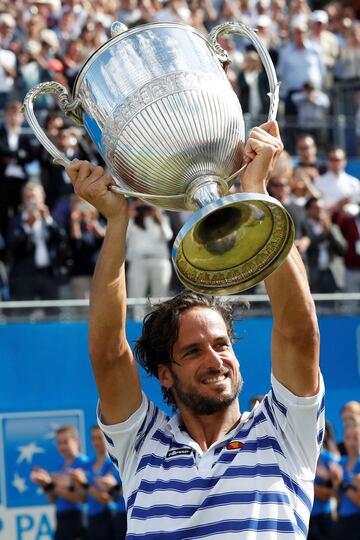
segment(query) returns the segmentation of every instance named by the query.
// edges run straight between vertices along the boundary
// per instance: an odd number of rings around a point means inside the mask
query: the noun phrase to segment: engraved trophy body
[[[112,38],[93,54],[79,72],[71,97],[63,86],[55,82],[43,83],[29,91],[24,102],[25,115],[36,136],[58,163],[67,166],[68,160],[50,141],[40,127],[33,112],[33,102],[41,94],[54,92],[64,113],[79,124],[83,125],[96,145],[116,183],[111,189],[169,210],[191,210],[195,212],[175,240],[172,257],[179,278],[189,288],[209,294],[229,294],[249,288],[269,275],[286,257],[293,239],[293,227],[290,217],[278,201],[268,196],[257,194],[227,194],[242,164],[245,132],[241,106],[227,78],[224,68],[228,62],[227,54],[216,41],[221,34],[234,33],[246,36],[255,44],[269,77],[270,101],[269,118],[275,118],[278,101],[278,86],[273,65],[265,48],[252,30],[239,23],[226,23],[214,29],[208,38],[191,27],[170,23],[148,24],[129,30],[119,22],[112,25]]]

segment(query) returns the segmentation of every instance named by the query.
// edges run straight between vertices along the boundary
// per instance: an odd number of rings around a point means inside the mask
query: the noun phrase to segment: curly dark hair
[[[135,345],[134,351],[136,359],[148,374],[148,375],[158,377],[158,369],[159,365],[171,364],[173,347],[178,337],[180,315],[188,309],[195,307],[202,307],[211,309],[219,313],[225,322],[229,338],[233,341],[234,337],[233,326],[234,304],[229,302],[225,302],[216,297],[212,297],[185,290],[171,299],[156,305],[152,311],[145,316],[141,336]],[[176,411],[176,404],[171,389],[162,387],[163,400]]]

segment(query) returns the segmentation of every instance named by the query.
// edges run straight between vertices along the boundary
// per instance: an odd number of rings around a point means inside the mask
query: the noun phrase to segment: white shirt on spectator
[[[310,42],[306,42],[303,48],[297,48],[294,43],[290,43],[285,47],[280,49],[279,60],[277,66],[277,71],[279,78],[282,82],[280,89],[281,96],[286,97],[288,92],[303,89],[305,83],[310,81],[314,84],[315,88],[321,88],[325,74],[325,67],[319,52],[317,48],[313,46]]]
[[[314,182],[315,188],[319,190],[325,202],[326,207],[330,207],[344,198],[349,198],[351,203],[360,203],[360,181],[356,178],[348,174],[344,171],[337,175],[330,171],[329,171],[318,177]]]
[[[16,58],[15,54],[11,51],[3,49],[0,49],[0,93],[7,93],[11,91],[14,85],[14,78],[7,74],[7,70],[14,70],[16,67]]]

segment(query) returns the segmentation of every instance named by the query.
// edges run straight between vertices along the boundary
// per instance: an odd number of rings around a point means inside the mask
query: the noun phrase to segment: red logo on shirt
[[[226,449],[231,450],[241,449],[244,445],[245,444],[240,441],[231,441],[226,447]]]

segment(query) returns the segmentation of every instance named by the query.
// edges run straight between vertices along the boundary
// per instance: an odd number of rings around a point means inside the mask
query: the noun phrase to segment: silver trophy
[[[54,93],[64,114],[85,128],[96,145],[116,183],[110,189],[128,196],[139,197],[148,203],[170,210],[191,210],[196,212],[180,231],[174,243],[172,258],[179,279],[190,289],[209,294],[230,294],[244,290],[263,280],[284,260],[292,245],[294,229],[291,219],[280,203],[272,197],[255,193],[228,194],[234,180],[243,167],[245,127],[240,103],[225,73],[229,61],[227,52],[221,48],[217,40],[223,35],[234,34],[247,37],[259,53],[269,80],[269,119],[275,119],[278,105],[278,84],[274,68],[268,52],[253,30],[238,22],[225,23],[216,27],[207,37],[192,27],[170,23],[147,24],[129,30],[117,21],[111,28],[112,37],[89,58],[79,73],[71,96],[65,87],[55,82],[42,83],[29,91],[24,100],[25,115],[36,136],[58,164],[65,166],[70,162],[52,143],[41,128],[33,112],[33,103],[39,95]]]

